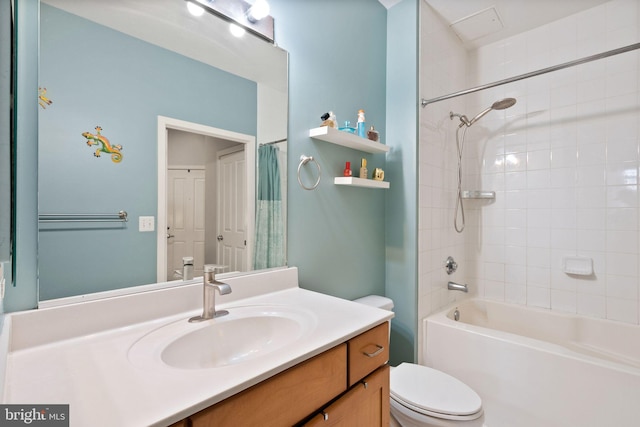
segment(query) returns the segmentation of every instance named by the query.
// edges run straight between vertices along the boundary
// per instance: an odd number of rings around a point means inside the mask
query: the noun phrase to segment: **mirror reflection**
[[[42,0],[40,26],[40,92],[49,102],[41,106],[39,117],[39,211],[41,219],[46,215],[63,215],[63,221],[41,221],[39,231],[39,297],[40,301],[181,279],[183,258],[193,257],[195,277],[201,275],[203,263],[226,265],[226,273],[286,265],[286,206],[287,52],[247,34],[240,40],[229,34],[227,24],[213,15],[190,16],[184,1],[66,0]],[[119,211],[127,211],[127,222],[118,220]]]

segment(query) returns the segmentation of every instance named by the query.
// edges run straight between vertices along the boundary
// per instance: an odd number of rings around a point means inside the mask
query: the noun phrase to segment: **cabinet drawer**
[[[346,344],[341,344],[309,360],[287,370],[190,417],[192,427],[270,427],[291,426],[323,407],[328,402],[346,390]]]
[[[384,323],[348,341],[348,386],[350,387],[357,382],[387,362],[389,358],[389,348],[388,344],[389,338],[389,322]]]

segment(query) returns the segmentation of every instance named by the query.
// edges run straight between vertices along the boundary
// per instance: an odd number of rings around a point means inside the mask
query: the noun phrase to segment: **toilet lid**
[[[392,397],[401,404],[406,403],[408,407],[418,411],[422,410],[426,413],[439,414],[453,416],[464,416],[478,413],[482,407],[482,402],[478,394],[468,386],[456,378],[437,370],[425,366],[408,363],[403,363],[392,369],[390,376],[390,387]]]

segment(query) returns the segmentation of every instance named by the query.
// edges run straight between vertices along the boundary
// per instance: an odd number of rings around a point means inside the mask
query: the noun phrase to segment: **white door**
[[[249,255],[247,248],[247,219],[245,171],[246,166],[244,150],[220,156],[218,163],[219,178],[218,183],[218,228],[217,263],[227,266],[226,271],[247,271],[249,266]]]
[[[167,281],[180,279],[173,274],[175,270],[182,271],[182,258],[186,256],[194,256],[194,277],[202,276],[205,248],[205,171],[200,169],[169,169],[168,174],[167,211]]]

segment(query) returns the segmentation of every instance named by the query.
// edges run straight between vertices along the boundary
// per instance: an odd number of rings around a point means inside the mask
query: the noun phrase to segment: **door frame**
[[[186,121],[158,115],[157,128],[158,147],[157,177],[158,189],[157,226],[156,230],[157,236],[157,283],[167,282],[166,271],[166,257],[167,243],[166,238],[167,218],[166,211],[168,179],[167,175],[168,161],[168,130],[173,129],[193,133],[245,144],[245,153],[247,165],[245,173],[247,185],[246,200],[247,210],[246,214],[247,232],[247,250],[249,266],[251,265],[254,244],[255,224],[255,204],[256,190],[255,185],[256,141],[255,136],[240,133]]]

